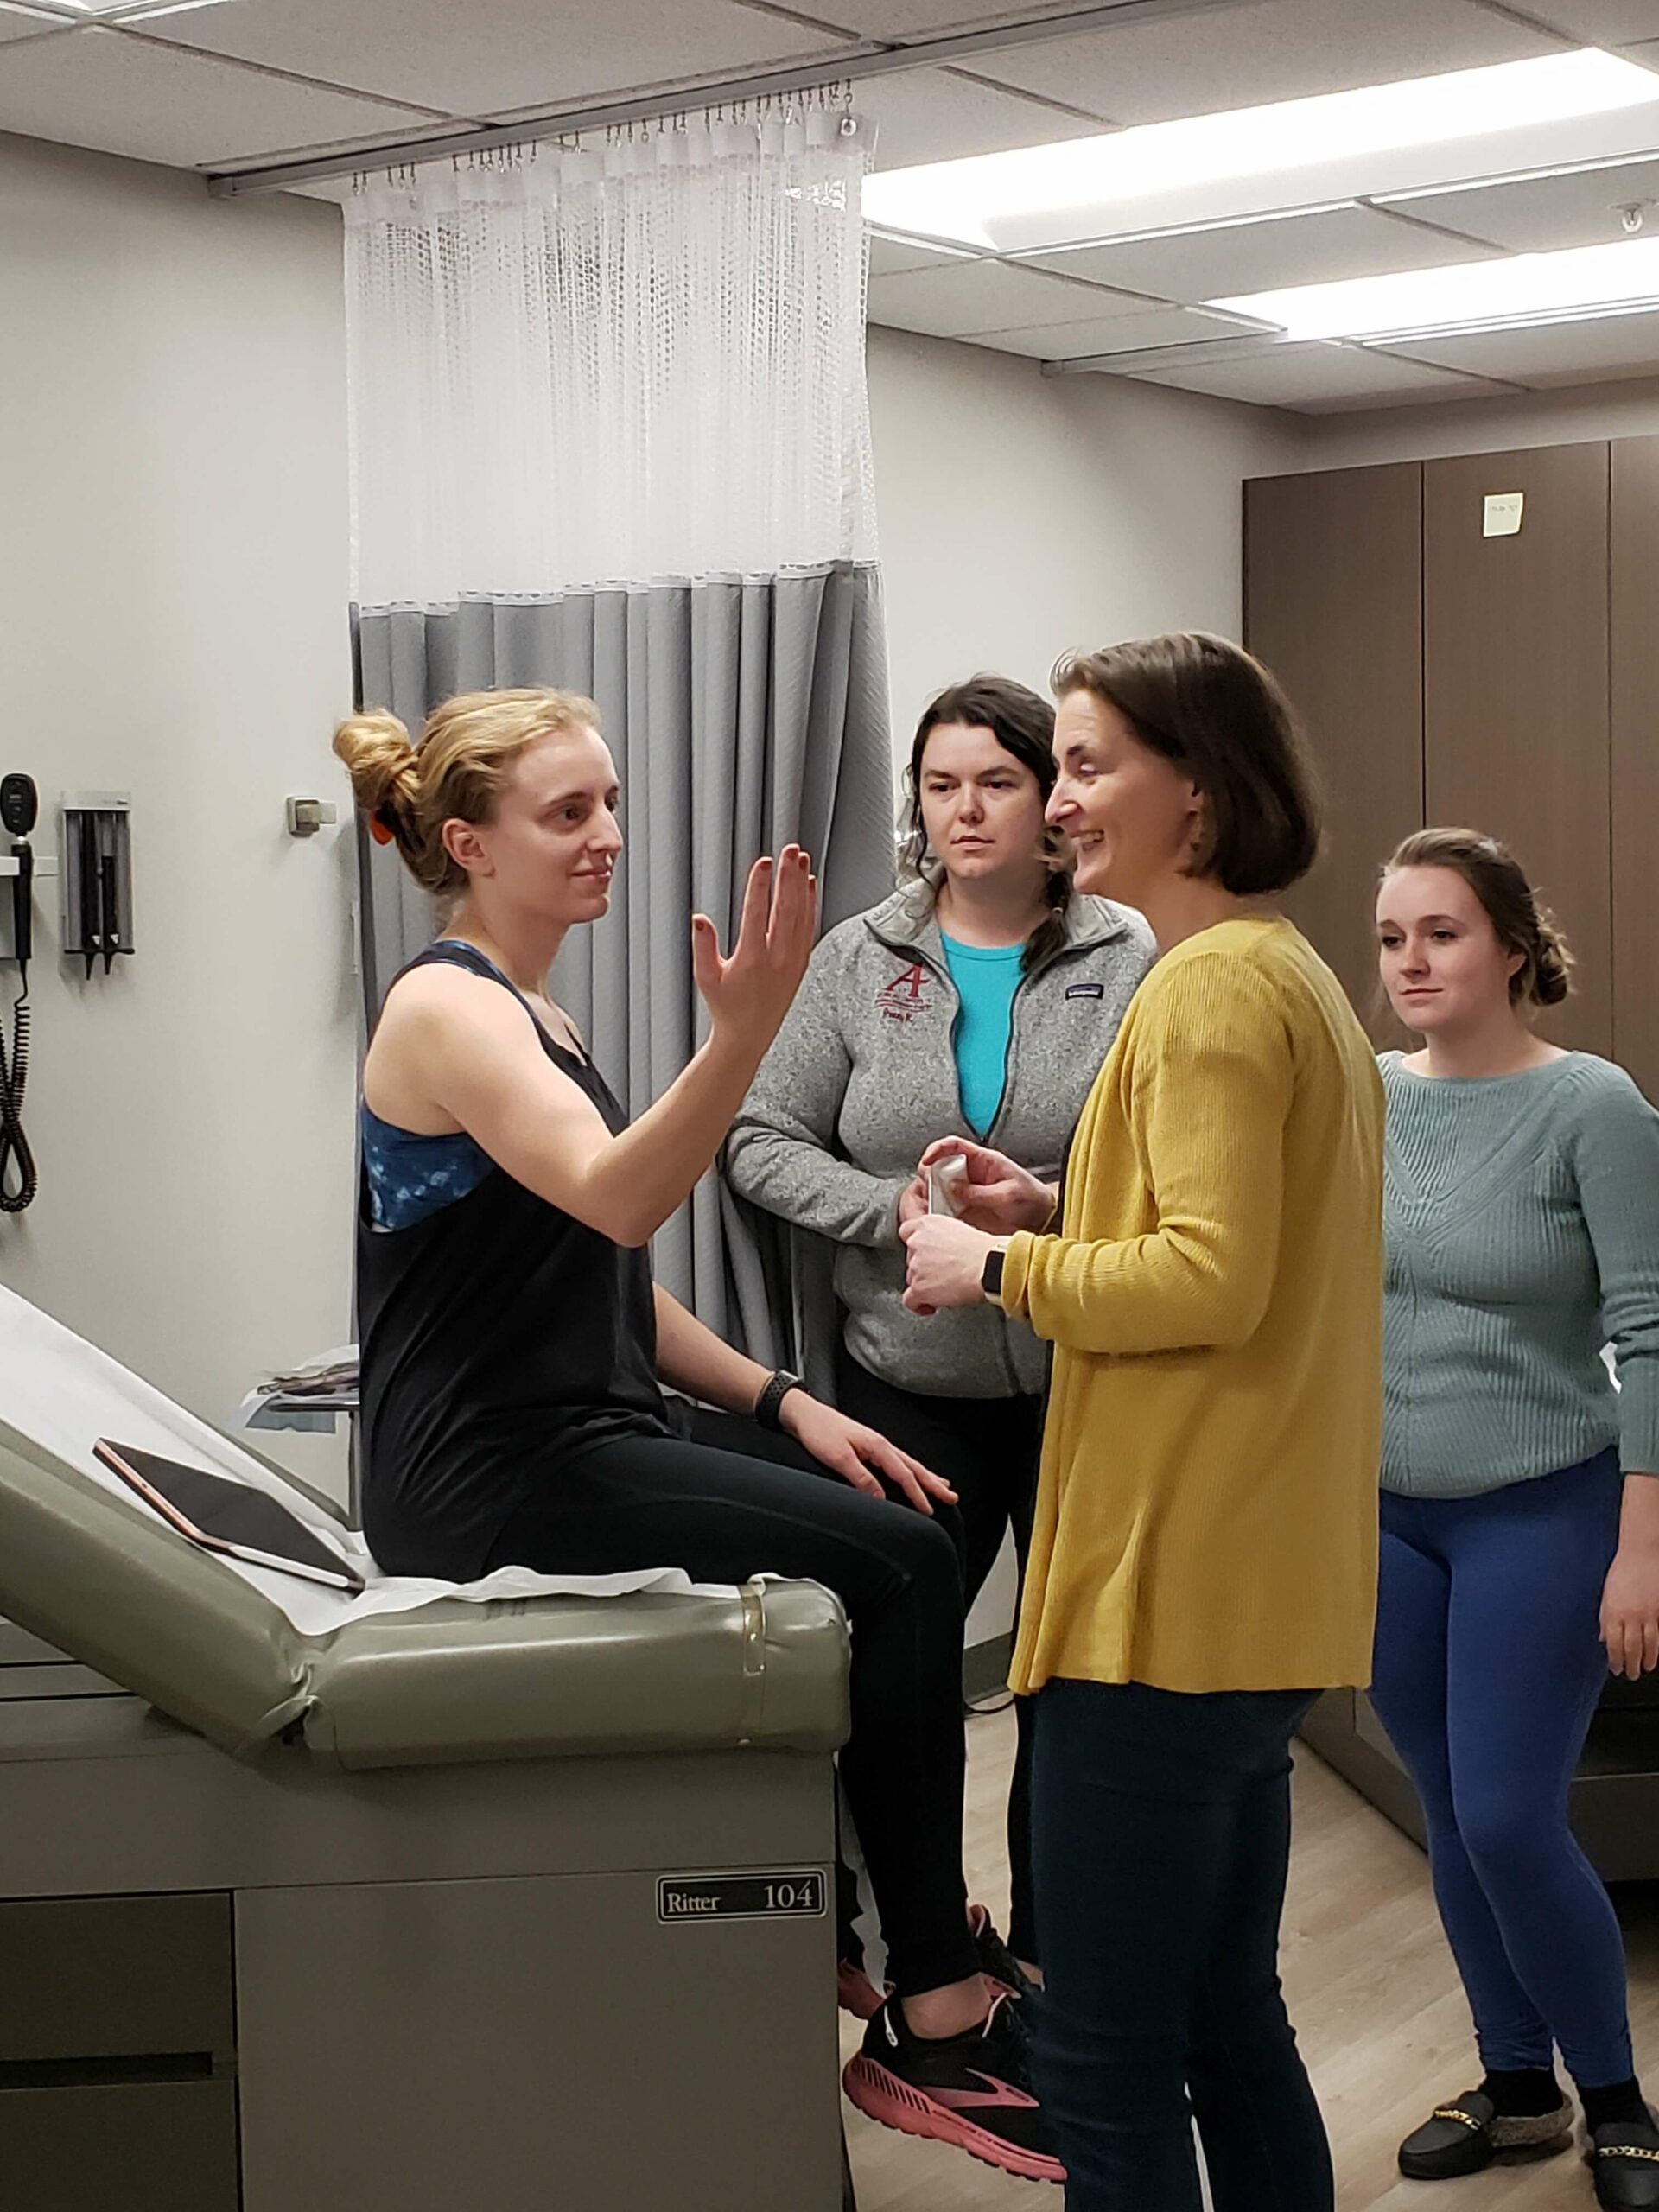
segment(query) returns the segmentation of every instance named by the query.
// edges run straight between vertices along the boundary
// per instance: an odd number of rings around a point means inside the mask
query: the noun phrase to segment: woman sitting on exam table
[[[842,1599],[852,1628],[851,1732],[840,1766],[884,1930],[892,1986],[845,2081],[851,2100],[880,2122],[944,2141],[1022,2177],[1061,2178],[1029,2076],[1019,2000],[986,1978],[995,1931],[969,1917],[963,1877],[962,1578],[955,1546],[931,1511],[950,1488],[906,1452],[730,1349],[652,1281],[645,1246],[708,1170],[801,981],[813,942],[817,890],[807,856],[792,846],[754,866],[729,957],[705,916],[691,921],[693,973],[711,1020],[709,1039],[661,1098],[631,1126],[544,981],[568,931],[603,918],[622,845],[617,776],[591,701],[556,690],[463,694],[434,712],[416,747],[391,715],[361,714],[341,725],[334,741],[371,823],[448,909],[443,932],[391,986],[365,1063],[359,1255],[366,1537],[387,1571],[465,1580],[510,1562],[584,1575],[670,1564],[702,1582],[734,1583],[766,1573],[819,1581]],[[676,1409],[664,1387],[716,1412]]]
[[[735,1122],[724,1156],[728,1181],[742,1198],[834,1243],[836,1292],[846,1319],[835,1378],[836,1402],[944,1474],[957,1493],[968,1605],[971,1608],[1011,1528],[1020,1573],[1030,1545],[1047,1354],[1027,1326],[988,1307],[931,1324],[906,1311],[901,1221],[928,1208],[914,1168],[927,1141],[954,1127],[1000,1147],[1038,1174],[1054,1175],[1091,1083],[1151,957],[1151,935],[1137,914],[1077,893],[1043,814],[1054,777],[1052,703],[1009,679],[983,674],[941,691],[921,715],[908,766],[907,880],[885,903],[830,931]],[[1008,1944],[1027,1975],[1038,1960],[1029,1856],[1030,1714],[1022,1699],[1007,1821],[1011,1904]],[[843,2005],[868,2018],[879,2001],[861,1972],[842,1972]]]

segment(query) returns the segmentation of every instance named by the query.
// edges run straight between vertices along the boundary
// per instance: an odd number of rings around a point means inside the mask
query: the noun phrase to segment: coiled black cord
[[[22,988],[13,1007],[10,1063],[3,1024],[0,1024],[0,1213],[18,1214],[28,1208],[38,1192],[37,1167],[22,1125],[22,1116],[28,1071],[31,1013],[28,996],[27,968],[22,969]]]

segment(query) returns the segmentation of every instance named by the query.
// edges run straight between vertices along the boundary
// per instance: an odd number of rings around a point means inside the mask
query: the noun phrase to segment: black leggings
[[[819,1582],[840,1599],[851,1626],[851,1733],[839,1761],[842,1781],[863,1851],[887,1949],[889,1974],[900,1995],[913,1995],[970,1978],[977,1970],[962,1872],[964,1749],[961,1701],[963,1589],[956,1548],[947,1529],[914,1509],[861,1494],[810,1459],[794,1442],[738,1417],[697,1412],[690,1439],[637,1437],[599,1446],[556,1473],[534,1501],[520,1508],[491,1549],[489,1567],[516,1562],[546,1573],[599,1573],[672,1564],[699,1581],[738,1582],[764,1573]]]
[[[971,1607],[996,1560],[1006,1534],[1012,1529],[1022,1591],[1031,1540],[1043,1426],[1043,1400],[1034,1395],[989,1400],[950,1398],[904,1391],[872,1375],[842,1349],[837,1370],[837,1403],[850,1417],[873,1427],[950,1484],[958,1495],[957,1511],[941,1516],[959,1538],[968,1607]],[[1031,1700],[1016,1699],[1017,1747],[1006,1815],[1010,1891],[1009,1945],[1017,1957],[1031,1964],[1039,1962],[1031,1859],[1031,1776],[1034,1726]]]

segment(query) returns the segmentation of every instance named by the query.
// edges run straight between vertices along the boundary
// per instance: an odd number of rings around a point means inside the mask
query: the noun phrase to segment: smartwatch
[[[982,1272],[982,1287],[988,1298],[999,1300],[1001,1290],[1006,1255],[1004,1249],[997,1248],[987,1252]]]
[[[770,1430],[781,1430],[780,1409],[784,1400],[791,1390],[805,1388],[803,1378],[787,1370],[779,1369],[772,1373],[760,1393],[753,1408],[753,1417],[760,1425]]]

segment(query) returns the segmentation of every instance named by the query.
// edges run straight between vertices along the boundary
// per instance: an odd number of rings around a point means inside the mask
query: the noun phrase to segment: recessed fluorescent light
[[[1659,74],[1593,48],[1556,55],[1133,128],[1096,137],[877,174],[864,181],[863,205],[868,217],[888,228],[988,247],[997,222],[1082,206],[1148,199],[1177,188],[1274,175],[1336,161],[1478,137],[1659,102]]]
[[[1503,327],[1520,322],[1560,320],[1659,303],[1659,238],[1512,257],[1435,269],[1313,284],[1210,301],[1206,307],[1257,318],[1278,327],[1291,339],[1376,338],[1456,327]]]

